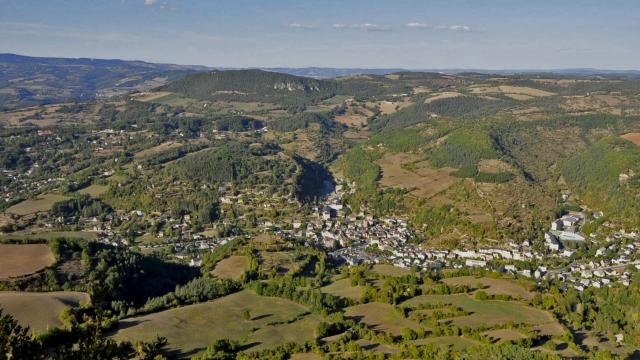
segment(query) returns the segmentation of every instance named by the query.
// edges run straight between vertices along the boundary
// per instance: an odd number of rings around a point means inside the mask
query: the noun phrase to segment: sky
[[[113,58],[168,63],[233,67],[333,67],[439,69],[556,69],[570,68],[640,69],[640,0],[297,0],[0,0],[0,53],[15,53],[34,56]]]

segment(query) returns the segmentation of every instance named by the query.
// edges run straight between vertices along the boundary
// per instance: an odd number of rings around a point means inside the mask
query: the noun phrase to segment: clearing
[[[45,194],[37,196],[35,199],[29,199],[12,206],[6,210],[9,214],[10,213],[21,216],[33,214],[40,212],[44,212],[49,211],[54,203],[65,200],[69,199],[69,197],[63,195],[50,193],[52,194]]]
[[[437,168],[432,168],[427,160],[420,161],[419,157],[415,155],[404,153],[399,153],[395,154],[388,154],[375,162],[381,167],[381,174],[380,185],[387,187],[396,187],[410,190],[410,193],[416,196],[428,198],[440,192],[445,190],[455,183],[459,179],[449,174],[455,169],[449,167]]]
[[[55,258],[51,250],[47,244],[0,244],[0,279],[4,279],[31,274],[55,263]]]
[[[419,329],[420,325],[401,316],[394,306],[386,303],[371,302],[369,303],[357,305],[345,308],[345,316],[365,324],[376,331],[381,331],[396,336],[401,335],[403,329],[408,328],[415,330]]]
[[[61,322],[58,317],[64,309],[68,307],[77,307],[83,304],[91,302],[88,294],[80,292],[50,292],[44,293],[7,291],[5,292],[0,292],[0,305],[6,313],[11,314],[21,325],[30,327],[30,331],[38,333],[43,332],[50,328],[60,326]]]
[[[449,285],[465,285],[476,290],[478,285],[482,285],[480,289],[489,295],[496,295],[501,294],[508,295],[514,298],[519,298],[528,300],[533,298],[535,294],[529,291],[523,286],[513,281],[506,279],[501,279],[486,277],[463,276],[457,277],[443,279],[443,282]]]
[[[191,356],[203,351],[216,340],[224,338],[235,340],[249,346],[248,351],[256,349],[276,346],[285,342],[295,342],[302,343],[315,337],[315,331],[320,319],[316,315],[308,315],[308,308],[282,298],[260,296],[249,290],[239,292],[208,302],[176,308],[120,321],[118,331],[112,336],[117,339],[142,340],[154,340],[157,335],[166,337],[172,349],[180,351],[180,357]],[[245,310],[250,311],[250,319],[242,317]]]
[[[246,256],[230,256],[218,262],[215,267],[211,272],[211,274],[219,278],[227,279],[238,280],[246,270],[248,266],[248,260]]]
[[[463,94],[456,92],[444,92],[436,94],[433,96],[428,98],[423,102],[427,104],[435,101],[438,100],[456,97],[460,96],[464,96]]]

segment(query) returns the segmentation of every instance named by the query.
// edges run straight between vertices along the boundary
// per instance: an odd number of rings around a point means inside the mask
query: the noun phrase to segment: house
[[[469,267],[485,267],[487,264],[487,262],[482,260],[468,259],[465,261],[465,265]]]
[[[578,216],[574,215],[566,215],[561,218],[562,224],[565,227],[573,227],[577,225],[580,221],[581,220]]]
[[[551,227],[552,230],[558,231],[563,229],[563,222],[559,219],[552,222]]]

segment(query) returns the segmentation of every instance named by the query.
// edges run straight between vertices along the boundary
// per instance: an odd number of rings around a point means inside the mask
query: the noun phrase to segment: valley
[[[62,335],[99,348],[126,344],[171,358],[392,358],[594,358],[605,355],[632,359],[640,343],[639,313],[640,259],[640,152],[637,136],[640,131],[640,80],[632,76],[611,75],[440,73],[398,71],[393,73],[311,78],[260,70],[214,70],[195,68],[160,84],[87,99],[46,99],[55,104],[10,104],[0,115],[0,232],[0,308],[35,335],[33,348],[51,349]]]

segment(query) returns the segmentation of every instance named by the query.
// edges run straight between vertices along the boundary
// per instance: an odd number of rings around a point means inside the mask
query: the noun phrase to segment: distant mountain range
[[[241,68],[213,67],[193,65],[158,64],[141,61],[132,61],[112,59],[34,57],[11,54],[0,54],[0,109],[12,109],[35,105],[67,101],[83,101],[119,95],[134,91],[143,91],[162,86],[198,71],[221,70],[236,70]],[[527,74],[552,74],[556,76],[640,78],[640,70],[609,70],[584,68],[545,70],[534,69],[526,70],[448,69],[359,68],[334,68],[314,67],[294,68],[278,67],[276,68],[259,68],[263,70],[318,79],[325,79],[366,74],[379,75],[402,72],[434,72],[450,74],[475,73],[479,75],[496,74],[502,75]]]

